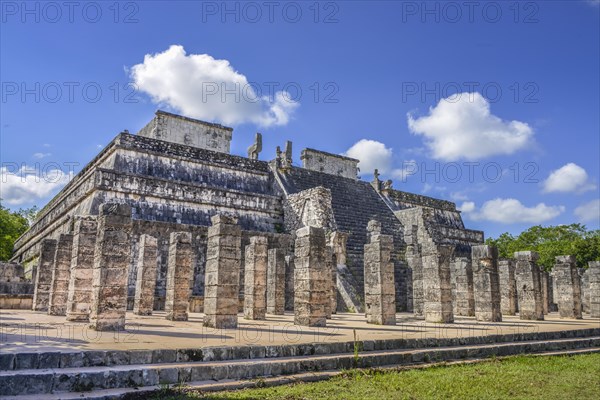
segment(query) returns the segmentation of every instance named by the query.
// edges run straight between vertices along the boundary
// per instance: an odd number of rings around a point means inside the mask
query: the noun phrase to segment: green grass
[[[600,354],[584,354],[586,355],[537,357],[523,356],[500,359],[492,359],[483,363],[434,367],[401,371],[353,370],[327,381],[306,384],[302,383],[291,385],[208,394],[194,393],[166,395],[164,392],[153,399],[185,400],[190,399],[282,399],[290,400],[311,399],[521,399],[600,399]]]

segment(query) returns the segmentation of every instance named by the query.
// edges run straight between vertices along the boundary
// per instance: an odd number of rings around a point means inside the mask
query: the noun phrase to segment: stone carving
[[[456,257],[451,263],[451,274],[454,292],[454,314],[462,316],[475,316],[475,304],[473,278],[473,269],[471,259],[467,257]]]
[[[70,271],[72,254],[73,236],[69,234],[61,234],[58,239],[55,256],[54,266],[52,270],[52,275],[51,288],[50,292],[48,314],[61,316],[66,314],[68,292],[70,276]]]
[[[39,260],[35,282],[33,301],[33,310],[47,312],[48,310],[53,267],[57,244],[56,240],[52,239],[46,239],[41,242],[39,257]]]
[[[94,255],[94,262],[92,282],[92,298],[90,314],[90,327],[98,331],[109,330],[123,330],[125,326],[125,317],[127,305],[127,280],[130,255],[131,207],[125,204],[107,203],[100,206],[97,231],[97,237]]]
[[[590,316],[593,318],[600,318],[600,261],[590,261],[588,264],[588,268],[587,273],[589,277],[589,294],[590,298],[589,302]]]
[[[139,315],[152,315],[154,304],[154,298],[157,275],[157,238],[145,234],[140,236],[138,257],[136,286],[133,313]]]
[[[496,247],[487,245],[472,246],[473,284],[474,284],[475,304],[475,316],[478,321],[498,322],[502,321],[500,293],[497,258],[498,254]]]
[[[450,263],[454,250],[454,246],[445,245],[429,246],[423,252],[422,263],[423,261],[423,280],[424,302],[423,310],[426,322],[435,322],[450,323],[454,322],[451,280],[450,267]]]
[[[558,310],[561,318],[567,318],[582,319],[581,289],[580,282],[576,264],[576,260],[574,256],[557,256],[555,259],[555,264],[553,269],[554,277],[556,281]]]
[[[188,312],[191,281],[193,276],[193,255],[191,241],[191,234],[187,232],[175,232],[170,234],[167,279],[167,286],[165,304],[166,317],[168,320],[181,321],[188,321]]]
[[[266,237],[260,236],[254,236],[250,238],[250,244],[246,246],[245,251],[244,291],[244,318],[251,320],[262,320],[266,319],[267,305],[267,287],[268,242]]]
[[[543,302],[541,290],[541,284],[540,271],[536,262],[539,258],[538,253],[530,251],[522,251],[514,254],[516,260],[515,275],[517,288],[520,319],[527,320],[544,320],[543,309]]]
[[[392,236],[386,235],[381,235],[380,230],[381,224],[373,220],[368,223],[370,238],[370,242],[364,246],[364,254],[365,266],[364,271],[365,287],[365,305],[367,322],[372,324],[387,325],[395,325],[396,321],[395,283],[394,270],[394,265],[391,259],[391,252],[393,248],[393,240]]]
[[[77,321],[84,322],[89,320],[89,315],[91,307],[92,295],[92,283],[94,263],[94,251],[96,243],[97,223],[95,217],[81,217],[76,219],[74,227],[71,266],[67,304],[67,309],[66,316],[68,321]]]
[[[262,150],[262,134],[260,133],[256,133],[254,142],[248,149],[248,158],[249,158],[253,160],[258,160],[259,155]]]
[[[218,329],[235,329],[238,324],[237,318],[239,303],[240,266],[241,264],[241,230],[235,218],[222,215],[216,215],[211,218],[212,225],[208,230],[208,244],[205,277],[204,325],[210,327]]]

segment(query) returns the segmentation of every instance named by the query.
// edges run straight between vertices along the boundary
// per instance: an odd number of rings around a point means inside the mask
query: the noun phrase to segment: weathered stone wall
[[[134,314],[141,315],[152,315],[154,305],[155,291],[157,276],[157,239],[149,235],[145,234],[140,236],[139,248],[137,260],[137,274],[135,284],[135,298],[133,310]]]
[[[51,286],[52,274],[56,250],[57,241],[53,239],[44,239],[41,243],[39,262],[35,281],[33,303],[33,311],[48,311],[49,299]]]
[[[131,212],[131,207],[123,204],[108,203],[101,206],[98,219],[97,234],[94,256],[94,262],[92,284],[92,297],[90,313],[90,327],[98,331],[111,330],[123,330],[125,325],[125,317],[127,305],[127,274],[130,258]]]
[[[475,303],[473,277],[473,269],[471,259],[467,257],[455,257],[451,264],[451,271],[452,285],[454,296],[454,314],[461,316],[475,316]]]
[[[589,267],[586,269],[582,268],[578,268],[578,273],[581,287],[582,307],[584,313],[590,313],[590,303],[591,299],[590,294]]]
[[[97,222],[96,217],[82,217],[76,219],[74,228],[71,265],[71,269],[67,301],[66,317],[68,321],[88,321],[92,300],[92,286],[94,262],[94,255],[96,243],[97,231]]]
[[[593,318],[600,318],[600,261],[590,261],[588,264],[589,288],[590,298],[590,316]]]
[[[517,287],[519,310],[520,319],[529,320],[544,320],[543,307],[543,302],[541,285],[540,270],[537,264],[539,257],[538,253],[530,251],[521,251],[514,254],[516,260],[515,275]]]
[[[549,273],[545,271],[540,269],[540,278],[541,286],[542,300],[543,312],[545,315],[548,314],[551,309],[552,296],[551,289],[551,284],[550,277]]]
[[[268,314],[279,315],[283,315],[285,310],[286,282],[286,262],[285,257],[287,252],[281,249],[274,248],[268,250],[267,284],[267,307],[266,311]]]
[[[515,263],[513,259],[503,259],[498,262],[501,301],[501,310],[503,315],[515,315],[517,311],[517,292],[515,276]]]
[[[557,256],[553,270],[554,274],[554,278],[556,281],[558,310],[561,318],[569,318],[582,319],[581,289],[580,281],[576,265],[576,258],[573,256]]]
[[[138,133],[138,135],[184,145],[226,153],[230,153],[230,145],[233,129],[218,124],[210,123],[158,110],[153,120],[141,130]]]
[[[251,320],[262,320],[266,319],[267,305],[267,280],[268,258],[268,242],[267,237],[255,236],[250,239],[250,243],[245,247],[244,276],[245,274],[244,297],[244,318]]]
[[[498,271],[498,252],[496,247],[487,245],[472,246],[472,254],[473,276],[475,300],[475,316],[477,321],[485,321],[498,322],[502,321],[500,291]]]
[[[359,160],[347,157],[329,153],[313,149],[307,148],[302,151],[301,155],[301,159],[303,163],[303,168],[310,170],[322,172],[329,174],[356,180],[358,175],[358,166]]]
[[[0,262],[0,282],[10,282],[17,283],[26,281],[24,268],[21,264],[13,263]]]
[[[423,281],[424,299],[423,310],[426,322],[436,322],[449,323],[454,322],[452,291],[451,282],[450,263],[455,247],[446,245],[428,246],[423,249]]]

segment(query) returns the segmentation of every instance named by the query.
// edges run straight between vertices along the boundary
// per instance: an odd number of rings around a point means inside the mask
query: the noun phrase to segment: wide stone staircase
[[[341,369],[417,365],[444,361],[482,359],[494,356],[524,354],[600,352],[600,328],[552,332],[540,332],[455,338],[434,338],[371,340],[351,342],[223,347],[209,347],[173,350],[87,351],[65,351],[0,353],[0,397],[27,399],[63,399],[88,398],[93,399],[144,398],[152,392],[165,389],[166,385],[212,390],[253,386],[267,382],[274,384],[309,380],[326,379]]]

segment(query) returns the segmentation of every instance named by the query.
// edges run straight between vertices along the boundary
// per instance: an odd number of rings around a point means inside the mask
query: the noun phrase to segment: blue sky
[[[599,228],[600,126],[600,8],[597,1],[475,2],[362,2],[200,2],[193,1],[75,2],[71,9],[62,2],[2,2],[0,65],[2,88],[0,117],[3,205],[14,209],[34,205],[43,206],[68,178],[68,171],[77,172],[123,128],[136,133],[159,108],[234,126],[233,153],[243,154],[258,130],[265,136],[261,159],[273,159],[276,146],[292,139],[297,163],[301,148],[310,147],[361,158],[362,179],[371,180],[373,167],[380,168],[382,179],[392,179],[396,189],[452,200],[462,209],[466,225],[494,237],[505,230],[515,234],[532,225],[583,222],[593,229]]]

